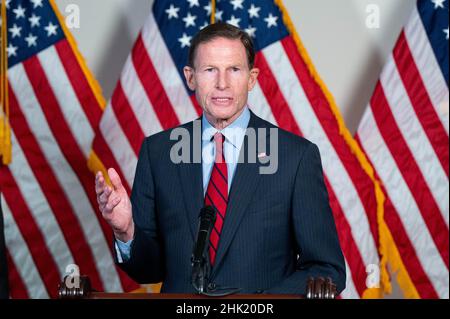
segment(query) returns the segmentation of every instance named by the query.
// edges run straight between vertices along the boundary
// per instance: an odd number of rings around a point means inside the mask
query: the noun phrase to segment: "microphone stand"
[[[209,287],[208,289],[209,281],[210,268],[209,258],[205,257],[205,252],[200,259],[196,259],[192,258],[192,284],[199,294],[208,293]],[[205,251],[209,251],[206,248]]]

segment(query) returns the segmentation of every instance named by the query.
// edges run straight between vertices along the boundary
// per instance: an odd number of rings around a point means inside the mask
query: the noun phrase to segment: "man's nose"
[[[216,84],[216,88],[220,90],[222,90],[227,89],[229,84],[228,83],[228,78],[226,72],[218,72],[217,80]]]

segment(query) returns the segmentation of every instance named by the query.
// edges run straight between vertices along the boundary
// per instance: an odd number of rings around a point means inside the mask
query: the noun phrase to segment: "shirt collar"
[[[220,131],[213,127],[209,122],[203,114],[202,119],[202,141],[207,142],[211,141],[213,137],[217,132],[221,132],[225,136],[225,140],[235,147],[236,149],[240,150],[250,119],[250,112],[247,105],[244,110],[238,118],[228,126]]]

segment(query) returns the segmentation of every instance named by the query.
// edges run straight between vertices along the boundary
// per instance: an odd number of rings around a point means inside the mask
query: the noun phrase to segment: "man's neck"
[[[240,112],[236,114],[232,117],[228,119],[215,119],[213,118],[209,115],[205,113],[205,116],[207,120],[213,127],[219,131],[221,131],[225,129],[225,128],[229,126],[237,120],[242,114],[245,111],[246,107],[244,107]]]

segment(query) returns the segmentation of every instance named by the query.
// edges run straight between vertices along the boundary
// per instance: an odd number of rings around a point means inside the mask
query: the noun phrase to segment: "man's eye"
[[[209,72],[213,72],[214,70],[214,68],[208,68],[204,71]]]
[[[236,72],[240,70],[238,67],[233,67],[232,70],[234,72]]]

